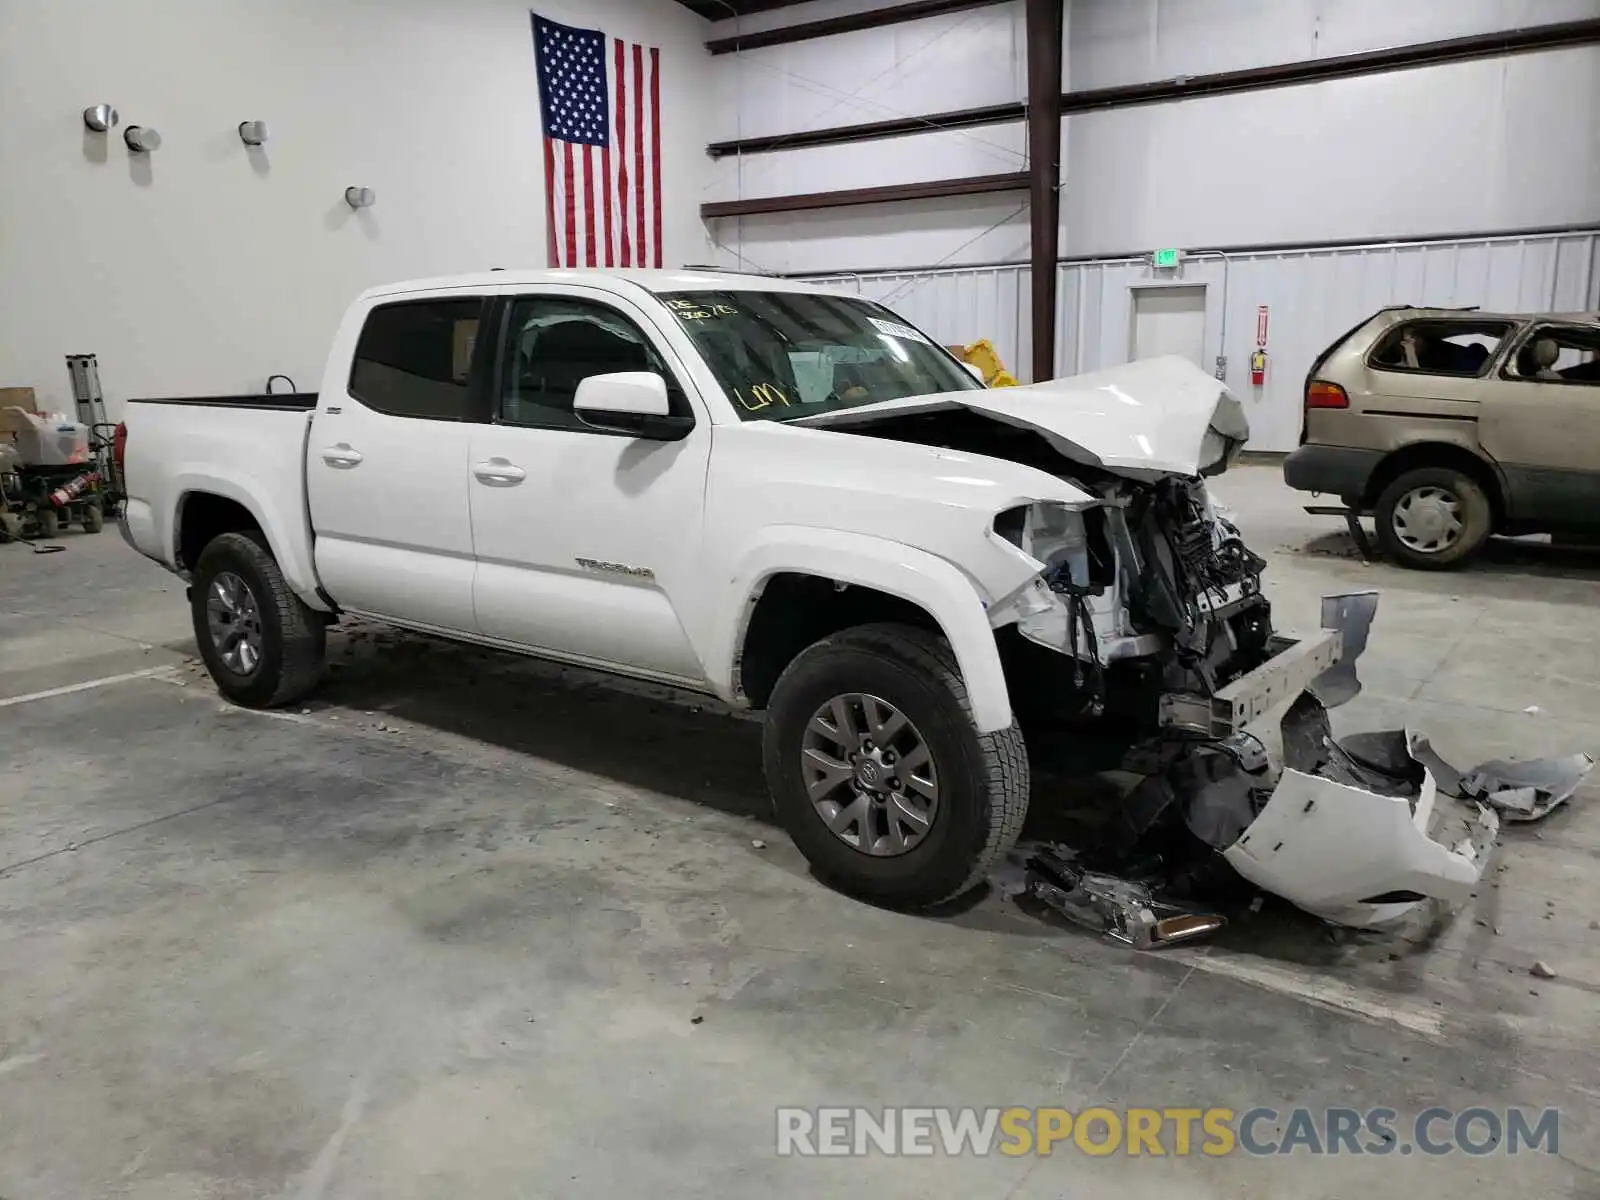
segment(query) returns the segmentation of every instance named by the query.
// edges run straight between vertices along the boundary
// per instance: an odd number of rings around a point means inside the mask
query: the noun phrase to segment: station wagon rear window
[[[1600,325],[1589,327],[1546,325],[1536,327],[1524,340],[1503,371],[1504,377],[1546,383],[1600,386]]]
[[[1368,365],[1377,369],[1469,378],[1484,375],[1513,326],[1507,321],[1435,320],[1404,321],[1386,333],[1368,356]]]

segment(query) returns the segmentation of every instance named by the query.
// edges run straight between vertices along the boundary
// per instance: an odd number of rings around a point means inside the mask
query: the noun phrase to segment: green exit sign
[[[1176,268],[1180,263],[1181,251],[1176,248],[1161,248],[1154,252],[1153,260],[1155,268]]]

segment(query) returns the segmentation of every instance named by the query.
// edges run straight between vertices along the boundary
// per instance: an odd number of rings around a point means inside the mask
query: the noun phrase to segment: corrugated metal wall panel
[[[822,277],[815,282],[886,304],[946,345],[966,344],[988,338],[1007,367],[1020,377],[1031,357],[1031,331],[1028,315],[1030,299],[1030,271],[1025,267],[954,269],[920,273],[896,273]]]
[[[1600,311],[1600,233],[1580,233],[1327,249],[1291,250],[1235,255],[1198,255],[1185,260],[1180,278],[1157,279],[1146,260],[1113,260],[1065,264],[1058,268],[1057,374],[1069,375],[1127,361],[1131,349],[1132,289],[1165,283],[1206,286],[1206,369],[1214,368],[1217,355],[1226,355],[1226,380],[1251,413],[1253,450],[1291,450],[1299,439],[1302,382],[1312,360],[1336,338],[1382,306],[1401,303],[1522,311]],[[1023,377],[1030,357],[1029,273],[1026,267],[1011,266],[829,278],[819,281],[886,302],[948,345],[988,337],[1014,372]],[[1249,384],[1248,357],[1254,348],[1258,305],[1268,305],[1270,364],[1263,387]]]

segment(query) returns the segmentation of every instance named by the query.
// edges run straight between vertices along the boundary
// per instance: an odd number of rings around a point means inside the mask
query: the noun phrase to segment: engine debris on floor
[[[1595,764],[1589,754],[1525,761],[1491,761],[1462,772],[1443,760],[1423,733],[1407,729],[1332,735],[1328,709],[1353,699],[1361,689],[1355,670],[1377,609],[1377,593],[1363,592],[1324,599],[1323,625],[1342,634],[1339,659],[1283,711],[1276,747],[1245,731],[1219,738],[1178,731],[1132,752],[1123,766],[1142,778],[1124,796],[1100,832],[1085,846],[1046,845],[1024,853],[1023,893],[1072,921],[1144,950],[1211,934],[1225,923],[1210,907],[1265,891],[1333,925],[1370,930],[1392,929],[1426,906],[1449,911],[1469,898],[1483,874],[1501,822],[1538,820],[1573,796]],[[1440,806],[1440,795],[1460,801]]]

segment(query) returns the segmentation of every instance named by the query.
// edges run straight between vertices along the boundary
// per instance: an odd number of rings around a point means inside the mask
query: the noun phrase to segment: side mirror
[[[666,383],[661,375],[651,372],[618,372],[587,377],[579,383],[574,399],[574,411],[583,423],[593,429],[654,440],[672,441],[684,438],[694,427],[694,417],[672,414]]]
[[[987,381],[982,369],[973,363],[963,361],[962,365],[979,383],[987,385]]]

